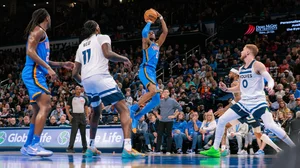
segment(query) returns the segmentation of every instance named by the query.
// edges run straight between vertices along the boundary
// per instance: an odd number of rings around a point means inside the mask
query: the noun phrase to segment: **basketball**
[[[153,22],[155,22],[157,18],[157,14],[156,10],[155,10],[151,8],[149,9],[144,13],[144,17],[145,21],[150,20]]]

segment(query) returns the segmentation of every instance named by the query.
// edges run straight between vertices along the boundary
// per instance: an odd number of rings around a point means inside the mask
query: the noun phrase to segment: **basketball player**
[[[276,152],[280,152],[282,150],[266,135],[261,133],[260,121],[257,120],[252,117],[243,117],[237,120],[234,120],[226,124],[225,130],[222,139],[221,151],[221,155],[224,156],[228,155],[228,151],[229,152],[226,148],[226,137],[227,129],[238,124],[239,123],[246,123],[253,128],[255,136],[256,136],[258,144],[261,150],[263,149],[261,145],[261,140],[268,144],[276,150]],[[215,115],[219,116],[219,117],[223,115],[225,111],[226,111],[233,105],[241,99],[241,95],[240,92],[235,92],[234,94],[233,92],[234,98],[234,100],[223,109],[216,112],[215,111]],[[229,78],[234,80],[231,84],[231,87],[234,87],[238,85],[239,79],[239,71],[233,68],[230,70],[229,77]],[[242,154],[248,154],[246,153],[239,153]],[[263,147],[265,146],[264,144]]]
[[[51,100],[49,95],[50,93],[47,86],[46,81],[46,75],[50,76],[53,81],[57,78],[56,74],[51,67],[63,67],[68,69],[72,69],[75,65],[71,62],[57,62],[49,61],[50,51],[50,47],[49,40],[47,35],[46,30],[50,28],[51,24],[51,19],[49,13],[45,9],[41,8],[33,12],[31,21],[29,23],[25,31],[26,35],[28,38],[26,49],[26,61],[25,66],[22,72],[22,78],[28,90],[30,98],[30,102],[33,107],[33,115],[31,119],[30,129],[28,134],[26,143],[21,149],[21,153],[25,155],[36,156],[50,156],[54,153],[52,151],[46,150],[39,144],[40,140],[40,136],[43,130],[48,114],[51,109]]]
[[[105,107],[113,103],[120,115],[122,128],[124,135],[124,147],[122,155],[123,158],[129,158],[142,156],[142,154],[133,149],[131,145],[131,123],[129,110],[126,104],[124,96],[108,70],[108,61],[117,62],[123,62],[126,69],[131,67],[131,63],[128,58],[117,54],[111,50],[111,40],[109,36],[101,34],[99,25],[94,20],[89,20],[84,24],[83,31],[83,35],[85,39],[81,43],[78,48],[75,61],[75,67],[73,70],[72,75],[79,84],[82,84],[93,108],[93,112],[90,121],[90,142],[89,147],[85,153],[87,156],[91,156],[100,154],[100,151],[97,150],[94,143],[101,112],[101,100]],[[81,76],[79,73],[81,70]]]
[[[257,119],[261,118],[264,123],[266,128],[273,132],[276,136],[282,140],[291,147],[294,147],[295,145],[287,135],[283,129],[276,125],[273,119],[271,112],[269,111],[264,90],[264,78],[268,82],[268,86],[266,88],[270,94],[274,94],[273,88],[274,86],[274,81],[270,75],[266,70],[265,66],[260,62],[255,60],[258,50],[257,46],[252,44],[247,44],[243,49],[241,56],[241,60],[243,60],[245,64],[241,67],[239,72],[240,78],[239,85],[229,88],[228,89],[224,83],[220,83],[220,87],[223,91],[232,92],[241,92],[241,99],[235,104],[231,107],[219,118],[215,137],[214,144],[209,150],[201,152],[201,154],[212,157],[220,157],[219,145],[223,134],[226,123],[240,118],[247,117]]]
[[[157,13],[162,25],[162,29],[163,31],[158,40],[156,41],[155,33],[149,29],[152,23],[149,19],[147,23],[142,32],[143,61],[140,66],[139,73],[139,78],[145,87],[147,88],[148,92],[142,96],[138,103],[131,106],[130,110],[132,121],[132,131],[136,134],[136,128],[138,124],[139,119],[144,115],[149,112],[160,103],[160,94],[158,90],[156,78],[156,68],[159,58],[159,49],[163,44],[167,36],[168,32],[167,26],[162,16],[158,13]],[[140,106],[152,98],[152,99],[136,116],[135,114],[139,109]]]

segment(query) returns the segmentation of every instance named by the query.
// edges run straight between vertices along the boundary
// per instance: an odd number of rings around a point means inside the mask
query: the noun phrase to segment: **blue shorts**
[[[22,72],[22,79],[29,93],[30,101],[30,103],[36,103],[36,99],[43,93],[50,94],[50,92],[46,83],[46,79],[44,74],[41,71],[37,70],[37,65],[33,66],[25,66]]]
[[[238,104],[234,104],[231,108],[234,112],[240,116],[241,116],[241,118],[237,120],[242,123],[246,123],[250,125],[254,128],[260,126],[260,121],[259,121],[262,115],[266,112],[270,112],[268,107],[262,107],[256,110],[251,114],[250,113],[243,110]]]
[[[143,84],[146,88],[147,89],[149,84],[151,83],[155,85],[157,85],[156,74],[156,70],[154,68],[147,66],[142,66],[144,67],[140,67],[139,74],[139,78]]]

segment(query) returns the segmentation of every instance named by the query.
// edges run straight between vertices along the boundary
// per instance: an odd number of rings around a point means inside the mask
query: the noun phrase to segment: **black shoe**
[[[82,151],[82,153],[86,153],[87,148],[86,150],[85,147]]]
[[[69,153],[75,153],[75,150],[73,149],[67,149],[66,152]]]

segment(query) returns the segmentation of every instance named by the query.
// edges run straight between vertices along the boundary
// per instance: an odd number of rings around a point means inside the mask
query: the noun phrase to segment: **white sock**
[[[273,117],[271,113],[267,111],[261,116],[261,118],[263,121],[265,125],[265,128],[270,130],[272,132],[279,138],[283,141],[288,145],[291,147],[295,147],[295,145],[294,143],[289,137],[284,130],[277,125],[275,123],[273,119]],[[266,143],[268,144],[267,141]]]
[[[261,138],[259,138],[274,149],[277,151],[275,152],[280,152],[282,149],[275,144],[266,134],[262,134]]]
[[[151,149],[151,145],[149,144],[148,144],[148,149],[152,150]]]
[[[92,148],[95,148],[94,141],[94,139],[90,139],[90,144],[88,145]]]
[[[226,149],[226,145],[221,145],[221,151],[224,151]]]
[[[215,138],[214,143],[213,145],[215,150],[218,150],[220,145],[220,143],[222,139],[223,133],[224,135],[225,125],[229,122],[240,118],[241,117],[232,110],[233,109],[229,109],[219,118],[216,130]]]
[[[126,151],[131,151],[132,147],[131,140],[130,138],[128,139],[124,139],[124,149],[128,150]]]

